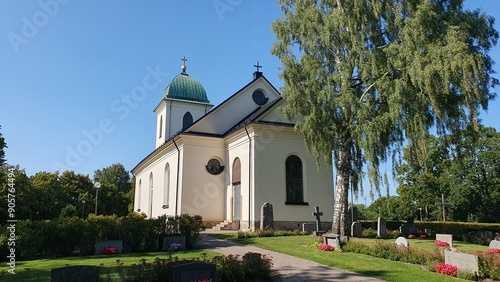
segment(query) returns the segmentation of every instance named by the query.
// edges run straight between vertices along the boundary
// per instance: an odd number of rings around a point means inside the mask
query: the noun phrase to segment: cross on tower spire
[[[185,55],[181,60],[183,61],[183,65],[181,67],[182,72],[185,73],[186,73],[186,69],[187,69],[186,63],[187,59],[186,60]]]
[[[263,67],[259,65],[259,63],[258,61],[256,65],[253,66],[257,68],[257,72],[261,72],[260,71],[259,69]]]

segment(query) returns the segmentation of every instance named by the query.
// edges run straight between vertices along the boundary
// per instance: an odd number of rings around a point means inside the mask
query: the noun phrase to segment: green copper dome
[[[200,102],[209,103],[206,93],[204,88],[199,81],[189,76],[185,71],[185,66],[183,66],[183,72],[175,77],[167,87],[163,94],[162,99],[168,98]]]

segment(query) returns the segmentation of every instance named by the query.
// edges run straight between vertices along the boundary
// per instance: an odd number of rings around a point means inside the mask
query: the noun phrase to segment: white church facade
[[[186,73],[186,66],[182,65],[182,74],[177,75],[166,88],[158,105],[154,110],[156,114],[156,149],[142,160],[132,171],[136,179],[134,206],[134,211],[153,217],[184,214],[201,215],[205,224],[210,227],[217,225],[225,229],[256,230],[260,228],[261,206],[267,202],[273,205],[274,229],[300,229],[300,223],[314,221],[312,214],[316,205],[324,212],[323,220],[330,221],[333,213],[333,184],[331,168],[323,164],[319,173],[314,158],[307,152],[303,138],[294,131],[294,121],[287,120],[279,110],[285,103],[280,94],[258,70],[254,73],[253,80],[214,108],[209,101],[204,88],[198,81]]]

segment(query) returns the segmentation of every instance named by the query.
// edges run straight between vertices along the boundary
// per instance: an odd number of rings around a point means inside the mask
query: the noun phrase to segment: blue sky
[[[275,1],[225,0],[185,1],[51,0],[26,1],[5,0],[0,2],[0,130],[7,143],[6,156],[8,164],[19,164],[30,175],[40,171],[71,170],[92,176],[95,170],[120,162],[129,170],[155,148],[155,116],[153,110],[159,102],[164,89],[175,75],[179,74],[183,55],[187,58],[187,72],[203,84],[211,103],[216,105],[251,81],[255,63],[260,62],[265,76],[278,90],[284,83],[278,78],[280,62],[269,52],[275,38],[269,25],[282,14]],[[466,8],[481,8],[500,21],[500,2],[488,0],[466,0]],[[484,124],[500,130],[500,101],[491,102],[489,112],[481,115]],[[495,47],[490,55],[500,63],[500,47]]]

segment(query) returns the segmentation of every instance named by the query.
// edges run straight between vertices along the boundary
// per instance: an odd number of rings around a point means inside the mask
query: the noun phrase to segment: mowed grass
[[[430,272],[425,267],[387,260],[361,254],[319,251],[308,246],[315,241],[314,237],[306,236],[265,237],[237,239],[235,233],[231,234],[220,234],[212,236],[259,247],[265,249],[287,254],[297,257],[317,262],[326,265],[347,270],[388,281],[402,282],[413,281],[424,281],[428,282],[435,281],[468,281]],[[50,271],[54,268],[75,265],[88,265],[101,266],[101,281],[120,281],[120,274],[124,267],[139,263],[142,258],[151,263],[156,258],[168,258],[165,252],[153,252],[151,253],[138,253],[107,256],[96,256],[74,257],[16,262],[16,276],[6,272],[8,268],[1,266],[0,271],[6,271],[0,281],[50,281]],[[191,259],[206,256],[210,258],[220,254],[207,250],[189,250],[191,251],[176,252],[175,256],[181,259]],[[410,247],[429,251],[433,251],[435,247],[432,240],[410,239]],[[485,251],[488,247],[462,242],[455,242],[454,247],[462,251]],[[358,240],[368,243],[374,243],[375,239],[365,239],[354,238],[351,240]],[[394,242],[394,239],[387,239],[386,242]]]
[[[0,271],[5,271],[5,273],[0,279],[2,281],[50,281],[50,277],[51,269],[67,266],[82,265],[101,266],[101,281],[120,281],[120,274],[124,267],[134,264],[139,264],[141,259],[146,259],[147,262],[153,262],[155,258],[169,258],[165,252],[149,252],[147,253],[139,253],[112,255],[107,256],[101,255],[77,257],[71,257],[55,259],[47,259],[28,261],[20,261],[16,263],[15,275],[8,273],[4,263],[0,269]],[[192,250],[177,252],[173,255],[181,259],[191,259],[205,256],[209,258],[220,254],[207,250]]]
[[[438,282],[443,281],[468,281],[428,271],[427,266],[421,266],[383,259],[361,254],[342,252],[330,252],[320,251],[308,246],[315,241],[315,237],[305,236],[273,237],[265,237],[237,239],[234,234],[223,234],[215,236],[233,241],[256,246],[261,248],[291,255],[297,257],[317,262],[326,265],[355,272],[361,274],[388,281],[400,282],[415,281],[434,281]],[[433,251],[435,248],[433,240],[410,239],[410,246],[416,248],[424,250]],[[456,247],[463,251],[470,250],[472,251],[477,250],[485,251],[487,247],[461,242],[457,242]],[[351,240],[359,240],[369,243],[375,243],[375,239],[362,239],[354,238]],[[394,242],[394,239],[387,239],[388,242]]]

